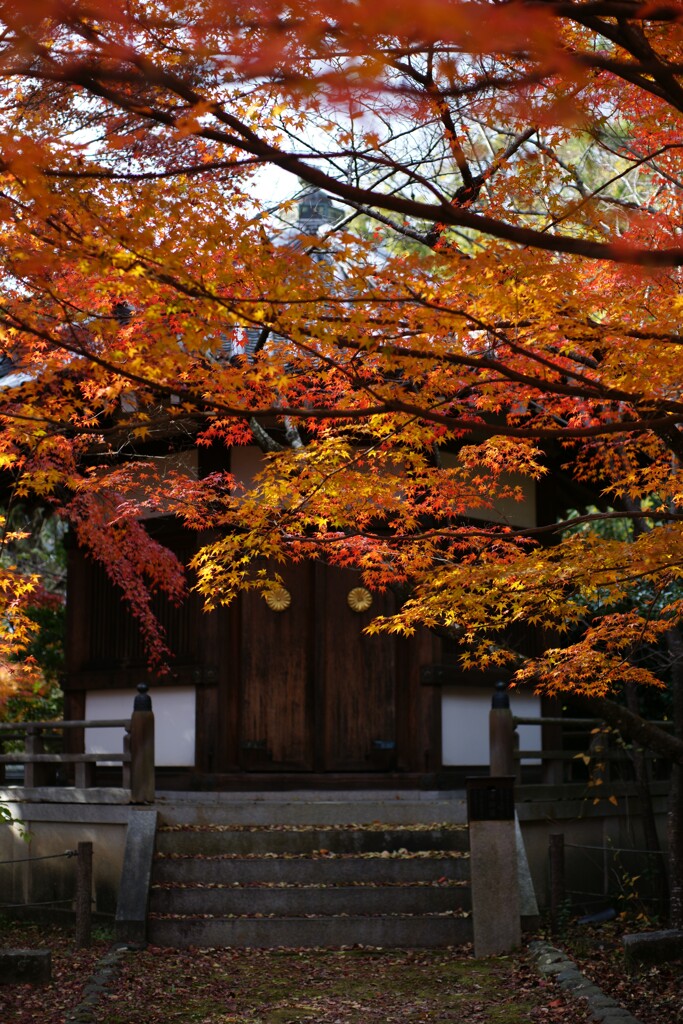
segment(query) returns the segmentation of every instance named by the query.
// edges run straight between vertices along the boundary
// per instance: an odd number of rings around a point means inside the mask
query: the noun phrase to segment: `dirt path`
[[[3,1024],[63,1024],[68,1019],[97,1024],[370,1024],[435,1024],[458,1021],[468,1024],[583,1024],[589,1017],[562,996],[553,982],[543,981],[525,956],[473,960],[468,949],[434,950],[370,950],[366,949],[265,951],[220,949],[175,951],[155,948],[123,955],[115,977],[97,996],[97,1003],[73,1016],[83,998],[84,986],[107,951],[107,945],[75,955],[69,938],[55,930],[23,928],[14,932],[12,944],[49,945],[53,952],[54,983],[42,990],[19,986],[0,988],[0,1019]],[[0,930],[0,945],[8,946],[10,935]]]

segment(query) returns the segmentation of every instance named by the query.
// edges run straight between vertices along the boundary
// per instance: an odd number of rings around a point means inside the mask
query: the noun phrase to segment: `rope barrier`
[[[664,856],[663,850],[645,850],[635,849],[630,847],[626,848],[622,848],[614,846],[595,846],[579,844],[565,843],[565,848],[570,848],[584,850],[598,851],[602,853],[632,853],[641,855]]]
[[[63,853],[59,854],[25,858],[13,860],[0,861],[0,866],[5,865],[13,865],[27,863],[34,863],[40,861],[55,859],[59,859],[64,857],[69,858],[77,856],[77,850],[68,850]]]
[[[75,898],[68,898],[70,899],[43,901],[44,902],[8,904],[0,904],[0,910],[13,909],[21,909],[25,908],[49,906],[61,904],[73,904]]]
[[[36,908],[66,906],[75,908],[76,928],[76,945],[80,947],[89,946],[91,939],[91,933],[93,901],[92,897],[93,883],[92,865],[93,845],[91,841],[80,841],[77,850],[68,850],[63,853],[24,858],[14,861],[4,861],[0,864],[27,864],[32,865],[38,862],[66,858],[75,858],[75,895],[61,899],[51,899],[42,901],[0,904],[0,910],[14,910]],[[33,876],[29,875],[29,881]]]

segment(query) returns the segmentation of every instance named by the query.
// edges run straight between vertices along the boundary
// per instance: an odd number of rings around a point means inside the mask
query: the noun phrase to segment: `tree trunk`
[[[672,928],[683,928],[683,636],[678,628],[667,631],[666,639],[672,658],[671,676],[674,734],[669,733],[657,726],[646,721],[629,709],[605,698],[592,698],[585,701],[585,706],[621,732],[623,736],[661,755],[672,763],[668,797],[667,826],[669,901],[669,918]]]
[[[683,765],[679,762],[673,763],[669,791],[669,801],[667,823],[669,854],[670,925],[675,928],[683,928]],[[677,739],[683,740],[683,637],[679,628],[668,630],[666,636],[667,644],[672,657],[672,670],[671,675],[672,685],[674,732]]]
[[[639,799],[645,849],[653,854],[651,861],[654,868],[653,886],[657,904],[662,911],[668,906],[669,900],[667,877],[663,869],[662,851],[657,830],[651,792],[649,767],[644,748],[639,743],[633,743],[631,753]],[[634,715],[640,715],[640,710],[636,686],[632,682],[625,685],[627,707]]]

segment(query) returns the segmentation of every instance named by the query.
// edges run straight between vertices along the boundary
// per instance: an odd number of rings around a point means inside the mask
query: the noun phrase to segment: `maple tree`
[[[430,0],[419,8],[399,2],[134,2],[27,0],[0,4],[2,293],[0,311],[7,370],[0,395],[0,462],[13,499],[53,506],[118,584],[142,624],[153,661],[163,661],[164,641],[150,607],[154,589],[180,600],[186,585],[181,565],[148,535],[138,519],[142,510],[172,511],[195,530],[220,532],[196,557],[197,586],[210,606],[246,588],[269,589],[279,561],[309,557],[357,568],[370,588],[401,588],[399,612],[371,628],[408,631],[426,625],[458,636],[466,665],[512,664],[550,692],[589,695],[620,728],[675,760],[673,803],[680,807],[683,723],[681,671],[681,475],[683,402],[679,377],[683,185],[683,7],[678,1],[580,0],[496,3]],[[155,469],[149,443],[171,447],[261,445],[263,469],[249,490],[218,471],[199,480]],[[671,651],[676,737],[644,725],[634,705],[621,710],[604,699],[617,688],[663,682],[640,652],[666,646]],[[497,512],[507,501],[522,498],[521,482],[551,475],[566,495],[563,513],[540,525],[516,528]],[[28,640],[23,612],[37,580],[5,565],[1,578],[4,655]],[[553,637],[542,656],[522,664],[500,639],[510,621],[546,630]],[[324,229],[307,233],[292,201],[301,186],[330,216]],[[589,527],[615,521],[629,526],[622,534]],[[256,342],[240,354],[239,340],[246,328]],[[672,826],[683,846],[681,813]]]

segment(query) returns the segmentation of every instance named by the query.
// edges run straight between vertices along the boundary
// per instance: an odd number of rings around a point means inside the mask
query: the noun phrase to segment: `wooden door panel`
[[[309,770],[313,769],[312,690],[311,566],[292,566],[283,576],[284,584],[291,595],[291,605],[283,611],[273,611],[259,594],[249,593],[242,596],[241,645],[240,765],[246,770]]]
[[[324,621],[317,625],[325,641],[321,661],[324,668],[324,753],[325,769],[333,771],[367,771],[392,769],[396,760],[396,639],[389,636],[364,636],[363,630],[373,616],[393,610],[392,594],[374,595],[372,607],[361,614],[349,608],[348,594],[359,582],[356,574],[339,570],[325,572],[326,605]]]

